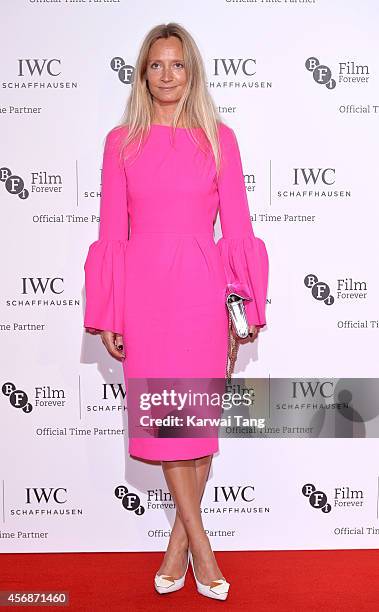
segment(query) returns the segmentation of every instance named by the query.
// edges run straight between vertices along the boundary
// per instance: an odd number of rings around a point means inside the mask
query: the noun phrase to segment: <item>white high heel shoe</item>
[[[213,581],[210,585],[206,585],[199,582],[197,578],[195,573],[193,559],[192,554],[189,550],[189,555],[197,588],[198,592],[203,595],[212,598],[220,600],[226,600],[228,593],[230,585],[224,578]]]
[[[183,575],[179,579],[175,579],[171,576],[167,575],[160,575],[156,574],[154,580],[155,588],[159,594],[163,594],[172,592],[176,591],[180,589],[184,586],[186,574],[188,569],[189,561],[189,551],[188,549],[187,562],[185,571]]]

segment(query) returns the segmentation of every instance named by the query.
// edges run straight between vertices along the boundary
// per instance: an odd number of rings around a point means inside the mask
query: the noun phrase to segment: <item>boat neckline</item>
[[[162,124],[151,123],[150,126],[151,127],[160,127],[171,128],[174,126],[170,125]],[[185,130],[196,129],[200,129],[200,127],[187,128],[185,127],[176,126],[176,129]]]

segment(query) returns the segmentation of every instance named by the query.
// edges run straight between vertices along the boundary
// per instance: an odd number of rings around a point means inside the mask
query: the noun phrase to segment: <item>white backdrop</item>
[[[240,146],[255,233],[265,241],[271,262],[266,325],[257,342],[241,348],[235,375],[255,377],[376,377],[379,332],[377,266],[377,170],[379,94],[377,29],[379,10],[375,0],[334,0],[250,2],[215,0],[187,3],[119,0],[92,2],[2,0],[2,17],[0,198],[3,219],[1,325],[1,504],[0,547],[3,552],[164,550],[174,510],[160,468],[129,458],[123,434],[122,366],[108,356],[99,338],[83,333],[84,263],[89,244],[97,238],[102,150],[106,133],[119,121],[130,89],[130,79],[139,46],[146,32],[156,24],[178,21],[192,33],[204,57],[209,87],[226,123],[235,130]],[[376,548],[379,535],[377,439],[269,439],[221,440],[221,452],[215,456],[203,503],[204,520],[215,550],[273,549]],[[332,508],[329,513],[313,506],[301,490],[308,484],[325,493]],[[335,300],[317,300],[310,291],[316,277]]]

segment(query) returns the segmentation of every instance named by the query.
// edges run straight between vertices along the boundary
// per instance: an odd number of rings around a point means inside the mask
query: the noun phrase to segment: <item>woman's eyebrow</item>
[[[149,59],[149,61],[163,61],[162,59],[158,58],[153,58]],[[183,58],[175,58],[171,60],[169,61],[184,61]]]

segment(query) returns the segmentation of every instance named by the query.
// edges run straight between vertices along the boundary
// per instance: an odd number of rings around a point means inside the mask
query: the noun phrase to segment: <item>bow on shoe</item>
[[[217,594],[223,594],[228,592],[230,585],[226,580],[216,580],[218,581],[213,581],[210,586],[210,590]]]
[[[155,580],[156,585],[163,588],[168,588],[174,584],[175,584],[175,580],[172,576],[164,575],[156,575]]]

